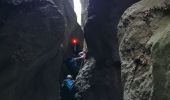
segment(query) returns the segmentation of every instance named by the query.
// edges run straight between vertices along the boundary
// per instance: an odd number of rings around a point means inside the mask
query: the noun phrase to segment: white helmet
[[[67,75],[68,80],[69,79],[72,79],[72,75]]]

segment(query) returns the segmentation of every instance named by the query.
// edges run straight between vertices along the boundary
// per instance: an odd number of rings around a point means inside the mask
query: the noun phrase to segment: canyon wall
[[[170,46],[170,40],[169,42],[170,34],[170,0],[143,0],[127,9],[123,15],[118,26],[118,30],[120,45],[120,50],[122,65],[122,79],[124,91],[124,100],[170,100],[170,73]]]
[[[76,16],[70,3],[66,0],[0,0],[0,99],[3,100],[60,100],[59,89],[59,77],[64,55],[67,51],[70,39],[73,36],[79,38],[84,38],[78,33],[83,33],[80,27],[76,21]]]
[[[84,28],[84,33],[87,44],[88,50],[88,55],[89,57],[87,61],[79,73],[76,80],[76,85],[78,89],[78,93],[75,96],[81,100],[123,100],[122,90],[121,83],[121,69],[118,44],[117,30],[117,26],[121,16],[126,9],[128,7],[134,3],[139,0],[126,1],[122,0],[89,0],[88,12],[87,21]]]
[[[80,0],[82,6],[81,10],[82,8],[82,22],[81,20],[82,24],[81,26],[84,28],[85,25],[87,21],[88,13],[89,0]]]

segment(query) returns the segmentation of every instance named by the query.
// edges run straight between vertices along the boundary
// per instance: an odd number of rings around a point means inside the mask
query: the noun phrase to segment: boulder
[[[118,32],[120,44],[120,55],[122,63],[122,80],[124,91],[124,100],[170,100],[169,90],[170,92],[169,85],[170,87],[169,70],[170,61],[169,58],[170,53],[169,51],[170,43],[169,39],[170,33],[169,34],[170,28],[170,1],[168,0],[143,0],[128,8],[125,12],[122,17],[118,26]]]

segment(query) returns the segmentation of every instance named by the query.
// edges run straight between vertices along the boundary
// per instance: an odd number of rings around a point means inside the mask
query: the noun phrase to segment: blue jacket
[[[65,79],[64,82],[64,86],[70,91],[74,91],[74,81],[70,79]]]

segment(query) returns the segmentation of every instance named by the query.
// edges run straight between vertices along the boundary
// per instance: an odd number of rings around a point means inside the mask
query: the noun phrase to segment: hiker
[[[77,75],[85,60],[86,56],[86,52],[84,51],[80,52],[79,52],[78,56],[72,56],[66,60],[66,65],[68,69],[73,76],[75,78]]]
[[[77,56],[79,52],[83,51],[81,49],[81,48],[80,44],[78,40],[79,39],[74,38],[71,40],[71,44],[72,54],[75,56]]]
[[[61,100],[76,100],[75,97],[76,89],[75,89],[73,77],[71,75],[67,75],[67,78],[63,81],[61,89]]]
[[[81,51],[80,44],[79,44],[77,39],[73,39],[72,41],[72,45],[71,45],[72,47],[72,51],[71,55],[67,58],[65,63],[67,68],[68,68],[69,71],[72,76],[73,74],[73,78],[75,78],[77,75],[79,71],[79,70],[84,62],[84,61],[86,57],[86,52],[85,51]]]

